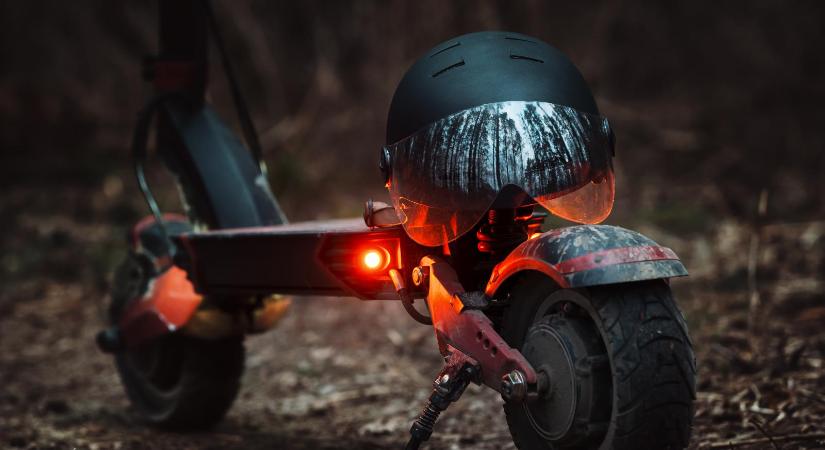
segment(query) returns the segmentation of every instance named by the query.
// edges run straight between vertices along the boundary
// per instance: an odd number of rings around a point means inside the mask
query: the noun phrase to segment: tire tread
[[[662,449],[687,447],[690,439],[696,376],[695,361],[684,317],[678,310],[668,287],[663,281],[625,284],[591,289],[592,299],[602,319],[613,324],[605,329],[612,347],[619,346],[613,353],[614,370],[622,374],[617,387],[622,390],[613,398],[618,399],[614,448],[639,448],[640,442],[650,448]],[[620,305],[615,320],[605,320],[617,309],[607,306],[614,302]],[[629,328],[634,330],[629,336],[625,331]]]
[[[608,350],[614,374],[614,425],[612,437],[606,447],[616,450],[671,449],[686,448],[689,444],[693,414],[693,402],[696,397],[696,364],[684,316],[679,310],[665,280],[648,281],[595,287],[580,291],[590,302],[597,316]],[[549,444],[543,444],[530,426],[522,407],[504,404],[504,408],[508,425],[516,447],[522,450],[553,449]],[[514,347],[520,348],[531,312],[535,314],[536,307],[511,307],[512,311],[505,314],[501,335]],[[527,276],[512,286],[512,297],[518,301],[541,302],[558,288],[545,280]]]

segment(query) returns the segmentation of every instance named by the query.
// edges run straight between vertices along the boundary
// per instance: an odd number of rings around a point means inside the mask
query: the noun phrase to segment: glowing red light
[[[386,251],[383,252],[379,250],[375,249],[370,249],[363,253],[362,260],[364,267],[370,270],[377,270],[382,268],[386,266],[386,259],[385,255]]]

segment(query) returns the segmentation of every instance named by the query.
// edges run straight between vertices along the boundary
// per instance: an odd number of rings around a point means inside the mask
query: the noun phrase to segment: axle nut
[[[505,402],[520,402],[525,400],[527,396],[527,383],[524,374],[518,370],[514,370],[502,377],[501,388],[501,395]]]

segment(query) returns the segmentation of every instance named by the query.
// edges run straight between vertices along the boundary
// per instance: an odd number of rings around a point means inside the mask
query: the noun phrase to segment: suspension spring
[[[496,255],[506,254],[528,238],[527,229],[527,220],[531,217],[532,207],[512,209],[492,209],[488,211],[487,222],[479,228],[476,234],[478,241],[477,247],[480,252]]]

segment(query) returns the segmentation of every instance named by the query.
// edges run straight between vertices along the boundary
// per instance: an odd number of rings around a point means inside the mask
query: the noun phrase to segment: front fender
[[[580,225],[549,231],[523,243],[495,267],[485,290],[487,295],[494,296],[500,287],[516,274],[526,270],[543,272],[563,288],[574,288],[637,281],[685,276],[687,271],[675,253],[639,233],[619,227],[606,225]]]

